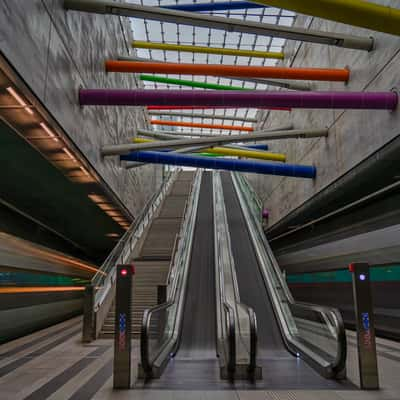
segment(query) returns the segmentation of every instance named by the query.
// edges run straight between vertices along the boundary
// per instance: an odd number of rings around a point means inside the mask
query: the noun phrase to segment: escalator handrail
[[[234,377],[236,366],[236,318],[234,310],[232,306],[227,302],[225,294],[225,289],[223,281],[223,273],[222,269],[219,269],[219,280],[218,278],[219,286],[219,291],[221,302],[224,312],[225,319],[225,324],[227,332],[228,352],[227,365],[227,369],[229,374],[231,378]],[[218,268],[218,265],[215,266]]]
[[[138,216],[136,217],[134,222],[122,237],[103,263],[99,270],[92,279],[92,285],[96,288],[94,306],[95,310],[99,308],[104,300],[115,281],[116,264],[122,264],[128,261],[128,256],[135,246],[139,239],[140,232],[144,230],[164,198],[176,177],[179,173],[181,169],[177,169],[169,174],[163,182],[157,192],[152,195]]]
[[[229,266],[231,273],[233,284],[235,307],[244,309],[247,314],[249,322],[250,332],[249,366],[248,367],[249,373],[254,372],[256,368],[257,350],[257,330],[256,315],[253,309],[240,301],[240,297],[236,274],[233,262],[233,258],[231,252],[231,248],[229,235],[228,231],[227,243],[226,243],[229,254]],[[229,306],[229,308],[233,314],[233,331],[229,325],[228,330],[228,337],[229,349],[234,348],[235,351],[229,351],[228,369],[231,374],[234,374],[234,370],[232,371],[229,366],[235,366],[231,368],[236,368],[236,321],[237,316],[234,311],[233,307],[228,303],[225,294],[225,285],[222,268],[219,268],[220,263],[217,259],[216,266],[219,271],[219,292],[222,300],[221,300],[224,307]],[[216,208],[217,200],[215,190],[219,190],[221,199],[223,200],[222,184],[219,172],[214,172],[213,181],[213,191],[214,215]],[[223,211],[225,227],[228,227],[225,211]],[[219,184],[215,184],[215,180],[218,175]],[[216,229],[216,219],[214,216],[214,229]],[[214,245],[215,249],[219,248],[217,243]],[[240,330],[240,323],[238,322],[239,332]],[[217,240],[216,236],[213,240]]]
[[[223,305],[227,317],[228,333],[228,354],[229,354],[227,366],[228,372],[231,378],[233,378],[235,373],[236,365],[236,337],[235,316],[234,312],[233,307],[224,300]]]
[[[170,264],[169,267],[167,277],[165,283],[166,281],[166,286],[168,286],[171,280],[171,278],[173,270],[173,263],[175,259],[176,251],[177,253],[178,244],[180,237],[179,232],[175,237],[172,251]]]
[[[174,349],[179,348],[180,334],[176,332],[177,322],[182,321],[183,314],[183,310],[178,308],[177,314],[175,317],[173,325],[173,333],[170,337],[159,350],[157,354],[151,362],[149,349],[150,325],[152,315],[159,311],[168,309],[177,303],[182,298],[181,294],[184,294],[187,282],[184,278],[185,271],[181,270],[174,274],[172,282],[167,282],[167,285],[172,287],[166,302],[152,307],[144,311],[142,320],[140,340],[141,352],[141,363],[146,376],[152,376],[153,366],[154,361],[161,355],[169,344],[176,339],[176,343],[172,345]],[[190,255],[192,246],[193,228],[190,236],[185,234],[185,229],[190,227],[190,223],[195,219],[197,212],[197,206],[200,188],[201,178],[201,172],[198,171],[193,181],[190,192],[184,207],[185,212],[178,237],[182,240],[178,240],[173,260],[170,266],[169,279],[172,274],[172,270],[177,268],[182,262],[182,253],[184,256],[186,250],[190,252],[186,255],[190,260]],[[197,200],[192,198],[197,196]],[[185,248],[189,244],[189,248]]]
[[[146,376],[151,375],[152,365],[150,361],[149,348],[149,335],[151,316],[154,313],[170,307],[174,305],[174,301],[168,301],[168,302],[158,305],[152,307],[148,309],[145,309],[142,320],[141,328],[140,343],[140,347],[142,367],[146,374]]]
[[[336,354],[335,361],[332,366],[332,369],[335,374],[339,373],[344,369],[346,365],[347,349],[347,343],[346,339],[345,326],[342,315],[339,310],[333,307],[316,305],[311,303],[297,301],[290,304],[295,308],[300,308],[306,310],[312,310],[324,314],[329,315],[334,318],[329,321],[334,323],[335,333],[337,337],[338,346]]]
[[[250,376],[252,376],[257,366],[257,353],[258,345],[257,347],[258,340],[257,327],[257,323],[255,311],[251,308],[250,307],[246,307],[247,311],[249,315],[250,327],[250,359],[249,370]]]
[[[251,212],[251,208],[247,205],[247,213],[253,222],[252,226],[255,233],[263,245],[263,248],[272,266],[272,270],[279,283],[286,301],[292,308],[302,308],[308,311],[312,310],[330,316],[329,320],[334,322],[335,335],[338,345],[335,360],[329,366],[329,368],[324,368],[327,375],[333,377],[341,372],[345,368],[347,353],[346,335],[343,320],[340,311],[331,307],[317,305],[305,303],[296,302],[293,298],[287,285],[281,274],[280,269],[263,232],[261,232],[261,226],[255,215]],[[285,342],[289,349],[293,352],[292,346],[294,346],[294,352],[305,353],[302,349],[298,347],[296,338],[290,332],[288,328],[284,329],[282,325],[282,319],[278,318],[279,325],[282,333],[286,332],[283,336]],[[247,193],[242,188],[241,184],[247,180],[241,175],[237,174],[233,174],[233,181],[238,192],[244,195]],[[241,201],[241,197],[239,194],[239,202],[243,210],[247,203]],[[262,268],[260,268],[265,280],[267,279]],[[319,358],[309,354],[309,358],[314,359]],[[311,353],[315,354],[313,350],[308,349]],[[250,195],[255,196],[254,190]],[[247,199],[251,202],[252,199]]]

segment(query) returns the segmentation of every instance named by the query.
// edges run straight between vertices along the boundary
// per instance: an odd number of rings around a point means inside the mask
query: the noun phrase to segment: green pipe
[[[139,78],[143,81],[150,81],[154,82],[171,84],[185,86],[200,88],[220,90],[249,90],[242,87],[233,86],[227,85],[222,85],[209,83],[199,82],[189,80],[185,80],[169,78],[164,77],[160,76],[155,76],[151,75],[141,74]]]
[[[210,157],[223,157],[225,156],[221,154],[207,153],[196,153],[193,155],[198,155]]]

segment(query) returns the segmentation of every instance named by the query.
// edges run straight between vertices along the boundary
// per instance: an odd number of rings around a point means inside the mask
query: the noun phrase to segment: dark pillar
[[[131,313],[132,291],[132,279],[134,272],[133,265],[117,265],[116,291],[115,310],[115,321],[114,354],[114,389],[127,389],[131,388]]]
[[[93,285],[88,285],[85,289],[84,295],[83,308],[83,321],[82,342],[86,343],[90,342],[95,339],[94,328],[95,330],[94,313],[94,296],[95,294]]]
[[[353,291],[353,295],[355,306],[357,333],[357,342],[360,378],[360,388],[368,390],[379,389],[379,384],[377,360],[374,320],[372,297],[370,283],[370,276],[369,265],[366,263],[353,263],[348,267],[352,273]]]

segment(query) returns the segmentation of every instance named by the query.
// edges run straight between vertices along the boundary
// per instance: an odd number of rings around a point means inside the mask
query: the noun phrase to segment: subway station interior
[[[0,0],[0,400],[184,400],[400,400],[400,0]]]

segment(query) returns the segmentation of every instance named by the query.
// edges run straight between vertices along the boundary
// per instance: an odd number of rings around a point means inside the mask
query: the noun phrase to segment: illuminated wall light
[[[89,172],[83,167],[81,166],[79,167],[80,169],[85,175],[90,176]]]
[[[119,223],[124,223],[126,222],[124,218],[125,217],[120,216],[116,216],[111,218],[113,219],[113,220]]]
[[[25,107],[24,109],[28,114],[33,115],[34,113],[29,107],[27,104],[18,94],[12,87],[7,87],[6,89],[11,96],[22,106]]]
[[[116,233],[107,233],[105,236],[112,238],[115,238],[120,237],[120,234]]]
[[[89,194],[88,196],[93,202],[98,203],[103,203],[107,202],[106,198],[100,195],[93,194]]]
[[[97,203],[98,206],[104,211],[110,210],[111,211],[115,210],[115,206],[114,208],[111,204],[107,203]]]
[[[88,197],[100,208],[109,216],[116,222],[121,226],[126,229],[128,229],[130,225],[127,221],[125,217],[122,216],[122,214],[108,203],[107,204],[107,200],[104,196],[93,194],[89,194]]]
[[[106,214],[112,217],[122,217],[120,212],[119,212],[115,210],[106,210],[106,212],[105,210]]]
[[[62,150],[65,152],[63,153],[66,153],[69,158],[75,162],[77,161],[76,159],[68,149],[64,147]]]
[[[39,125],[44,129],[42,130],[46,130],[45,131],[55,142],[59,142],[59,141],[55,134],[42,122]]]

